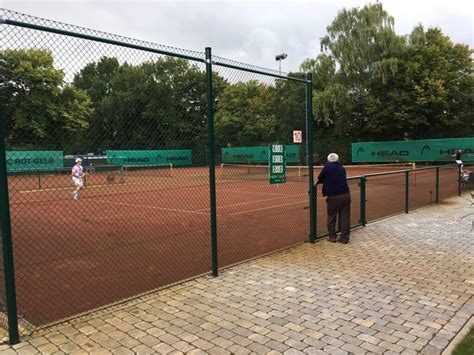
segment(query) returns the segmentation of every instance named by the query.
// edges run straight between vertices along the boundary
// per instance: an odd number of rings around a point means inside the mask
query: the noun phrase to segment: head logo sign
[[[428,145],[424,145],[421,151],[421,155],[423,155],[425,151],[431,151],[430,147]]]
[[[352,143],[352,162],[432,162],[437,161],[452,162],[457,149],[461,149],[468,162],[474,160],[469,154],[474,151],[474,137],[457,138],[435,139],[397,141],[371,142],[366,142]]]
[[[144,165],[163,164],[170,163],[177,166],[192,165],[192,154],[191,150],[113,150],[107,150],[107,161],[112,164],[131,165]]]

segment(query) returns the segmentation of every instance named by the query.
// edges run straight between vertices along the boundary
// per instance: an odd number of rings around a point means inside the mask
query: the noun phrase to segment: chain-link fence
[[[309,217],[308,172],[306,160],[306,144],[293,143],[292,131],[299,130],[306,138],[306,98],[304,76],[300,77],[301,81],[286,80],[242,70],[234,67],[232,62],[224,59],[216,59],[215,72],[227,84],[220,92],[214,117],[216,142],[217,184],[217,209],[220,265],[229,265],[307,240],[309,235]],[[272,144],[280,144],[285,146],[284,158],[286,162],[286,177],[283,183],[268,183],[271,172],[270,158]]]
[[[0,65],[1,87],[0,173],[3,261],[0,265],[0,303],[3,326],[8,327],[11,344],[18,341],[18,318],[21,331],[60,320],[206,273],[218,274],[218,269],[326,235],[325,206],[320,193],[315,197],[313,158],[321,159],[312,147],[312,82],[310,74],[295,73],[291,75],[234,62],[205,52],[186,51],[37,18],[1,9]],[[355,177],[348,179],[352,195],[351,226],[365,225],[366,221],[403,211],[406,182],[404,172],[398,175]],[[413,197],[412,207],[433,202],[433,186],[439,186],[435,201],[458,192],[457,174],[452,167],[439,168],[435,183],[416,176],[420,197]],[[361,175],[368,172],[360,167],[347,168],[349,175]]]
[[[305,144],[292,144],[292,130],[300,130],[307,138],[307,81],[304,75],[288,79],[287,75],[241,64],[217,57],[206,61],[206,54],[165,47],[2,10],[2,39],[0,53],[4,115],[9,202],[15,273],[16,297],[19,317],[37,327],[211,271],[217,275],[217,265],[226,266],[302,242],[309,238],[309,171]],[[271,144],[281,144],[286,151],[287,177],[278,184],[269,184]],[[2,305],[8,295],[2,284]]]

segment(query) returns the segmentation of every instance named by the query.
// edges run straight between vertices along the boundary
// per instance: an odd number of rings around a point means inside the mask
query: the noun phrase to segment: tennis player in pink
[[[83,176],[84,176],[82,164],[82,159],[78,157],[75,161],[76,163],[72,169],[72,173],[71,173],[73,184],[75,185],[75,189],[72,194],[72,199],[74,200],[78,200],[79,198],[78,192],[84,185]]]

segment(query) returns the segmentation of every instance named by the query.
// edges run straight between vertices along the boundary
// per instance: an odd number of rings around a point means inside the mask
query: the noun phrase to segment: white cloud
[[[203,51],[206,46],[212,46],[214,54],[257,65],[277,69],[279,65],[274,60],[275,53],[288,52],[288,57],[282,64],[282,69],[286,71],[297,70],[304,58],[315,57],[319,52],[319,39],[325,35],[327,27],[343,7],[364,6],[365,1],[340,0],[308,1],[299,0],[275,1],[267,0],[253,1],[249,0],[231,1],[200,1],[144,0],[139,1],[81,0],[44,1],[38,0],[0,0],[0,7],[28,14],[162,44],[194,50]],[[462,0],[425,0],[421,1],[405,0],[382,0],[384,7],[395,19],[395,27],[398,34],[408,34],[419,22],[426,27],[438,26],[455,42],[467,43],[474,48],[473,9],[470,1]]]

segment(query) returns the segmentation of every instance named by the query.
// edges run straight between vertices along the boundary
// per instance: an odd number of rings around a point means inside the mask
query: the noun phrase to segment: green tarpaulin
[[[421,162],[444,161],[454,161],[453,156],[458,149],[462,149],[462,161],[474,161],[474,137],[468,138],[433,139],[410,141],[398,141],[368,142],[352,143],[352,162]]]
[[[150,165],[173,164],[173,166],[186,166],[192,164],[192,150],[107,150],[107,163],[124,166],[129,165]]]
[[[63,168],[63,151],[6,151],[7,167],[7,171],[10,172],[33,171],[50,171]]]
[[[222,148],[222,163],[236,163],[245,164],[249,163],[258,164],[268,164],[269,160],[269,146],[258,146],[256,147],[242,147]],[[300,164],[300,145],[285,145],[286,159],[286,163],[293,163]]]

